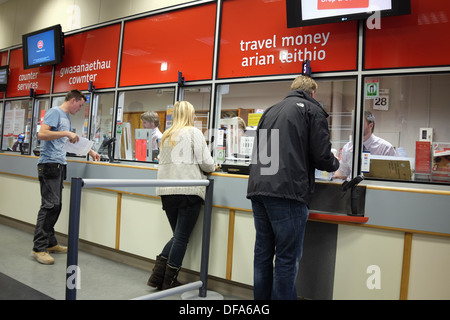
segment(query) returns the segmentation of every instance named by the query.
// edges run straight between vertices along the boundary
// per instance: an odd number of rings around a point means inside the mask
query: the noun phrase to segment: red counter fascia
[[[303,60],[311,60],[312,73],[323,72],[357,70],[357,50],[358,28],[357,22],[353,21],[296,28],[287,28],[286,13],[286,1],[245,0],[245,1],[230,0],[223,3],[219,56],[218,78],[225,78],[290,74],[301,73]]]
[[[178,78],[178,71],[182,72],[185,81],[206,80],[212,79],[216,8],[216,3],[212,3],[183,9],[131,21],[125,23],[120,79],[119,87],[150,84],[177,82]]]
[[[316,220],[328,221],[333,222],[339,222],[362,223],[366,223],[369,219],[368,217],[360,216],[353,216],[341,214],[327,214],[310,212],[309,215],[309,219]]]
[[[116,24],[106,27],[95,29],[65,37],[65,53],[63,62],[57,65],[55,70],[54,89],[54,93],[65,92],[75,89],[82,90],[87,90],[91,80],[96,89],[110,88],[115,87],[117,70],[119,46],[121,24]]]
[[[399,68],[433,66],[443,66],[450,65],[450,1],[446,0],[435,0],[431,1],[415,0],[411,0],[411,14],[409,15],[381,18],[379,28],[365,29],[364,57],[364,69],[370,69]]]

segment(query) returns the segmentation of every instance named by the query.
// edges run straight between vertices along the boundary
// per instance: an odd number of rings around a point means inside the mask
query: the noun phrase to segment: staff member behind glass
[[[291,90],[284,99],[264,112],[257,127],[257,142],[254,146],[252,163],[250,169],[247,198],[251,199],[256,233],[254,256],[254,299],[277,299],[288,300],[297,299],[295,283],[302,253],[304,233],[309,213],[308,206],[314,189],[316,169],[332,172],[338,168],[339,162],[332,153],[326,112],[313,97],[317,87],[316,81],[306,76],[298,76],[291,85]],[[271,164],[267,162],[267,156],[270,152],[271,159],[278,156],[278,170],[265,171]],[[278,148],[279,154],[275,154]]]
[[[374,135],[373,133],[375,126],[375,118],[370,111],[365,111],[364,114],[363,141],[363,151],[369,151],[373,155],[397,156],[397,152],[391,143],[381,138]],[[342,156],[341,156],[339,169],[334,173],[333,178],[336,179],[350,179],[352,168],[353,142],[349,140],[342,149]]]
[[[152,150],[158,150],[159,148],[160,141],[162,137],[162,133],[159,129],[160,121],[159,117],[157,113],[153,111],[147,111],[141,115],[142,124],[145,129],[152,129]]]
[[[66,174],[66,152],[64,146],[67,141],[75,143],[79,140],[79,136],[75,133],[71,131],[71,123],[69,115],[74,115],[81,110],[86,101],[86,97],[78,90],[72,90],[66,94],[64,102],[61,106],[52,108],[46,112],[43,122],[38,133],[38,139],[41,140],[40,149],[40,155],[38,161],[38,176],[40,184],[41,198],[41,205],[38,214],[34,234],[32,255],[39,263],[46,264],[54,264],[54,258],[48,253],[67,253],[67,247],[59,245],[55,236],[54,227],[58,219],[62,206],[62,194],[63,184]],[[100,160],[100,155],[91,149],[88,154],[96,161]]]

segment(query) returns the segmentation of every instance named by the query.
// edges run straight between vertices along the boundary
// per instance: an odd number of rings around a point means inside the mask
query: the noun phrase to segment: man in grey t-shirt
[[[71,131],[71,125],[69,114],[75,115],[80,110],[86,101],[86,97],[78,90],[72,90],[67,94],[63,103],[60,107],[55,107],[47,111],[38,134],[38,139],[41,140],[41,146],[40,155],[38,161],[38,175],[40,183],[41,195],[41,204],[37,219],[34,236],[32,254],[39,263],[46,264],[53,264],[54,260],[49,253],[63,253],[67,252],[67,248],[58,244],[54,232],[54,227],[61,211],[61,203],[63,184],[66,173],[66,152],[64,146],[67,141],[75,143],[79,140],[79,136],[75,133]],[[96,161],[100,160],[100,156],[94,150],[90,150],[89,155]]]

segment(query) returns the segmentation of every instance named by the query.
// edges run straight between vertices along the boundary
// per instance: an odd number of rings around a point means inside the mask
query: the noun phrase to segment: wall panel
[[[448,238],[439,237],[435,237],[427,235],[413,235],[411,254],[411,264],[408,299],[413,300],[417,299],[424,300],[435,300],[439,299],[450,300],[450,242]]]
[[[336,257],[335,278],[333,299],[367,299],[371,300],[382,299],[395,300],[399,299],[401,278],[401,273],[403,250],[403,233],[374,229],[356,228],[339,224]],[[379,278],[380,288],[369,289],[367,285],[368,280],[371,276],[375,276],[375,271],[367,270],[371,266],[379,266]],[[378,282],[368,281],[372,284]]]

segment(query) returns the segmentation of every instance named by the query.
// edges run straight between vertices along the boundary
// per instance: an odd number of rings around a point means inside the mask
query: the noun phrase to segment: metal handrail
[[[148,187],[183,186],[206,186],[206,190],[204,208],[204,212],[200,274],[200,281],[181,286],[174,291],[179,292],[189,291],[193,288],[199,288],[199,297],[205,298],[207,294],[207,285],[209,254],[213,189],[214,183],[214,179],[200,180],[164,180],[142,179],[92,179],[72,178],[71,183],[70,206],[69,217],[68,240],[66,285],[66,300],[76,300],[76,295],[77,285],[80,279],[78,272],[78,249],[81,197],[82,188],[109,187],[117,186],[128,187]],[[149,295],[136,298],[137,299],[154,299],[173,294],[173,290],[169,289]]]

